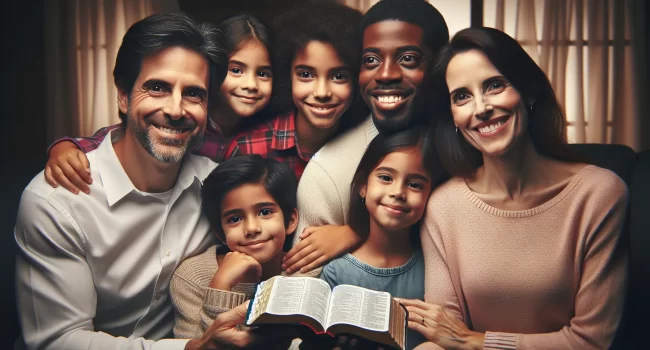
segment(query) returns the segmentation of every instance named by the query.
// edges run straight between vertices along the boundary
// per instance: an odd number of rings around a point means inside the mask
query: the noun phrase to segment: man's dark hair
[[[272,23],[276,37],[273,48],[273,59],[275,76],[272,102],[274,110],[279,114],[284,114],[290,112],[295,108],[293,103],[291,85],[291,67],[296,55],[307,47],[308,43],[317,41],[331,45],[345,65],[350,68],[352,73],[353,101],[347,111],[341,116],[339,132],[355,126],[364,120],[369,111],[360,95],[358,83],[358,74],[360,66],[361,44],[358,28],[363,15],[358,11],[342,4],[327,1],[316,1],[297,5],[291,8]]]
[[[207,24],[197,24],[188,15],[181,13],[169,13],[150,16],[132,25],[125,34],[121,45],[118,51],[113,75],[116,87],[130,96],[136,80],[140,72],[143,59],[162,50],[172,47],[180,46],[196,52],[205,57],[209,65],[209,83],[208,90],[210,97],[215,96],[225,76],[227,65],[227,55],[221,44],[220,34],[214,26]],[[126,125],[127,116],[120,112],[120,116],[123,125]]]
[[[490,28],[469,28],[458,32],[440,53],[433,72],[438,94],[435,98],[444,104],[441,116],[437,117],[438,123],[435,136],[436,145],[445,169],[453,176],[466,177],[472,176],[483,163],[482,154],[457,133],[451,112],[451,102],[448,87],[446,83],[446,72],[451,59],[458,54],[471,50],[477,50],[483,53],[495,67],[512,85],[519,93],[526,106],[528,115],[528,126],[527,131],[537,151],[543,155],[559,160],[589,162],[570,150],[567,145],[566,128],[566,121],[562,108],[556,98],[551,84],[543,71],[526,52],[517,41],[501,31]]]
[[[374,170],[388,154],[414,147],[419,150],[425,170],[430,177],[432,191],[446,176],[436,153],[430,129],[424,128],[412,128],[390,134],[380,134],[373,139],[368,146],[359,164],[352,180],[349,211],[350,226],[360,237],[367,238],[369,231],[370,216],[364,201],[360,196],[360,192],[367,183],[370,175]],[[419,225],[415,224],[411,232],[411,242],[419,245]]]
[[[293,171],[285,164],[273,159],[267,159],[255,154],[232,158],[220,163],[204,181],[201,191],[202,201],[202,210],[219,238],[225,243],[225,237],[221,222],[222,203],[225,196],[231,191],[245,184],[258,184],[262,185],[279,206],[283,214],[285,227],[288,227],[293,210],[297,208],[297,180]]]
[[[424,43],[432,52],[435,55],[449,40],[449,31],[446,23],[443,17],[437,9],[425,0],[381,0],[369,9],[364,16],[360,24],[361,36],[367,27],[378,22],[394,20],[410,23],[420,27],[423,31]]]

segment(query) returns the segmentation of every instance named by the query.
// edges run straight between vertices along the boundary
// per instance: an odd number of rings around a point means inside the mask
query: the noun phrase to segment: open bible
[[[249,326],[267,324],[305,324],[318,333],[341,334],[351,334],[399,349],[405,349],[408,315],[406,308],[393,299],[389,293],[376,291],[350,285],[339,285],[332,289],[327,282],[316,278],[306,277],[290,277],[276,276],[259,284],[249,306],[245,324]]]

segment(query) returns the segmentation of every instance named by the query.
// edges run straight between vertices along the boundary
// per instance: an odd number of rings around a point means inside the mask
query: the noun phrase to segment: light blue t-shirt
[[[421,251],[417,251],[404,265],[391,268],[378,268],[367,264],[350,254],[346,254],[333,260],[324,267],[321,274],[321,279],[325,280],[333,288],[338,285],[343,284],[354,285],[369,289],[388,292],[393,297],[424,300],[424,261]],[[407,337],[407,346],[410,350],[426,340],[421,334],[415,331],[409,330]]]

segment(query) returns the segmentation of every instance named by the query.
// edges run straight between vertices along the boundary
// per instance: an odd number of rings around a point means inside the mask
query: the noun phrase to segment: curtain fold
[[[117,92],[113,82],[112,73],[116,56],[123,36],[130,25],[154,13],[179,11],[177,0],[48,0],[45,5],[46,43],[47,118],[48,142],[63,136],[89,136],[98,128],[119,122],[117,107]]]
[[[640,136],[647,134],[648,118],[639,112],[644,110],[647,99],[647,43],[644,18],[646,4],[644,0],[526,0],[510,1],[496,0],[496,7],[492,1],[483,11],[496,11],[496,23],[485,23],[502,30],[508,15],[507,6],[516,6],[516,31],[512,34],[546,73],[553,87],[559,102],[565,108],[569,124],[569,137],[571,142],[586,143],[610,143],[625,144],[637,150],[648,149],[650,141]]]

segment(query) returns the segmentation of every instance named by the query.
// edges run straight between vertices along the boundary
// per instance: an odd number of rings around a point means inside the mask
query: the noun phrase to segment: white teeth
[[[172,134],[179,134],[183,133],[183,130],[179,129],[173,129],[160,126],[157,127],[157,128],[164,132]]]
[[[504,121],[499,121],[496,123],[488,126],[482,127],[478,129],[479,133],[483,134],[493,132],[504,124]]]
[[[401,101],[402,97],[403,96],[395,95],[380,95],[376,98],[378,98],[379,102],[384,103],[389,103],[393,104],[398,102]]]

